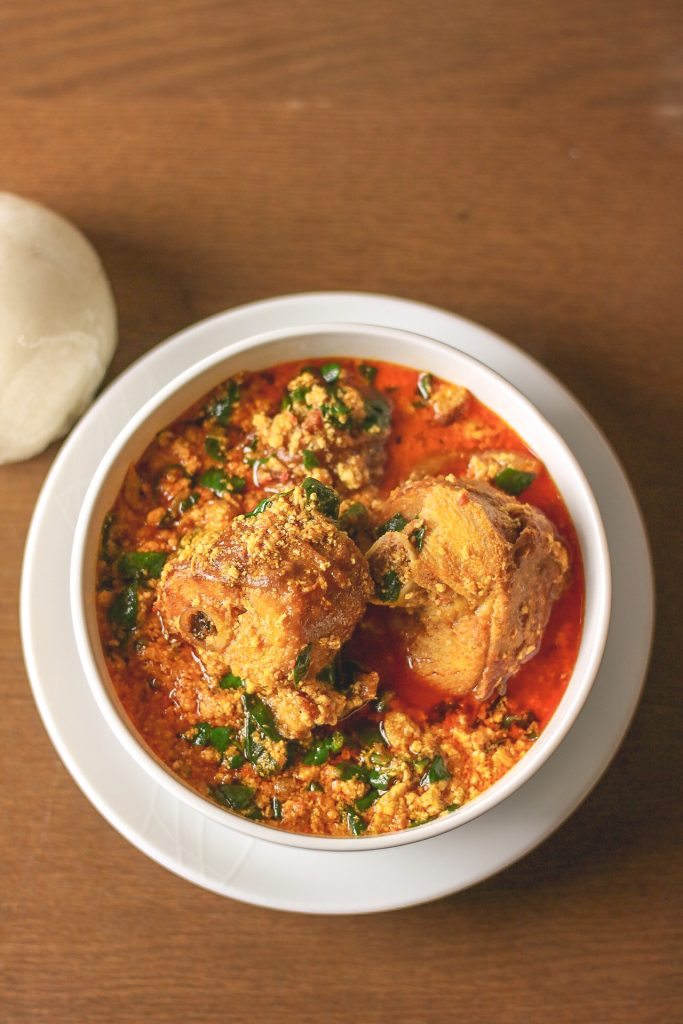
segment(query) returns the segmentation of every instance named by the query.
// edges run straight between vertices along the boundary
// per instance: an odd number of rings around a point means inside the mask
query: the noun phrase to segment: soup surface
[[[159,434],[129,472],[103,527],[97,574],[98,623],[111,679],[128,716],[152,752],[187,784],[227,809],[275,828],[331,836],[375,834],[416,826],[457,809],[490,787],[531,748],[555,710],[571,675],[581,636],[584,588],[579,545],[564,503],[544,466],[505,422],[462,388],[396,364],[340,359],[278,365],[267,371],[240,374],[217,387]],[[484,535],[445,534],[446,519],[475,510],[490,537]],[[484,566],[469,590],[437,561],[457,556],[459,566]],[[523,578],[532,533],[544,543],[543,560]],[[486,568],[499,547],[505,569]],[[549,565],[545,593],[535,593]],[[428,510],[444,500],[445,516]]]

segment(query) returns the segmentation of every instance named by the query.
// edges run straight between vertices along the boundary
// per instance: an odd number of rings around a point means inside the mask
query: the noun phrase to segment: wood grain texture
[[[658,571],[659,621],[650,677],[634,726],[610,770],[572,819],[529,857],[475,889],[425,907],[370,918],[311,919],[250,908],[207,894],[170,875],[128,845],[92,809],[61,765],[40,723],[29,692],[20,650],[16,611],[21,551],[34,501],[56,448],[25,464],[0,468],[0,702],[0,886],[0,1020],[10,1022],[298,1022],[439,1022],[455,1020],[625,1024],[681,1020],[681,898],[680,729],[680,651],[679,480],[670,455],[674,433],[680,447],[683,199],[683,35],[679,0],[530,0],[520,5],[481,0],[327,4],[319,0],[93,2],[0,2],[0,186],[41,200],[75,220],[96,244],[110,275],[120,310],[121,339],[110,377],[168,334],[198,318],[243,301],[300,290],[345,288],[401,294],[453,309],[500,331],[557,373],[596,417],[627,466],[645,511]]]

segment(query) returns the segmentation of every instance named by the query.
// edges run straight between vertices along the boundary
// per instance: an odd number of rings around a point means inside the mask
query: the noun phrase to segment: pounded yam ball
[[[66,433],[87,407],[104,375],[116,344],[116,312],[111,290],[96,252],[80,231],[59,215],[35,203],[8,193],[0,193],[0,464],[29,458]]]
[[[413,668],[436,686],[454,697],[472,691],[477,698],[485,699],[497,688],[502,691],[508,678],[538,650],[553,603],[563,589],[568,571],[568,554],[549,520],[537,509],[503,493],[486,483],[449,477],[427,477],[401,485],[390,495],[383,512],[392,525],[367,553],[378,596],[374,599],[393,606],[394,625],[404,636]]]
[[[273,497],[260,512],[235,517],[218,529],[197,531],[166,564],[159,584],[158,609],[167,630],[190,643],[209,674],[217,677],[228,671],[245,679],[248,691],[257,691],[273,709],[281,733],[290,738],[306,738],[314,725],[335,724],[339,717],[372,698],[378,682],[374,674],[361,674],[346,692],[316,678],[333,660],[361,617],[373,588],[365,560],[353,541],[318,506],[316,493],[297,488]]]

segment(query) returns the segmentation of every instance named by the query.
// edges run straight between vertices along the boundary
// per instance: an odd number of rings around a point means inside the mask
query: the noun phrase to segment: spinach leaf
[[[223,426],[227,425],[232,415],[233,408],[238,401],[240,396],[240,392],[239,385],[233,380],[228,381],[225,394],[221,397],[215,400],[213,404],[208,410],[208,415],[216,419],[219,424]]]
[[[302,757],[302,763],[306,765],[321,765],[327,762],[332,754],[337,753],[341,750],[344,744],[344,737],[340,732],[335,732],[330,735],[316,742]]]
[[[225,452],[220,438],[213,436],[207,436],[205,439],[204,445],[206,453],[214,460],[221,463],[225,461]]]
[[[353,660],[338,653],[333,662],[323,668],[317,675],[318,680],[326,683],[336,689],[342,691],[347,690],[355,680],[358,674],[363,671],[362,666]]]
[[[319,459],[315,452],[309,449],[304,449],[303,454],[303,465],[305,470],[309,471],[319,466]]]
[[[382,712],[386,711],[395,695],[394,691],[385,691],[375,700],[375,707],[378,712]]]
[[[122,589],[114,598],[108,610],[108,618],[111,623],[127,631],[133,630],[137,622],[138,606],[138,596],[135,584],[130,584]]]
[[[340,364],[335,362],[325,363],[320,369],[320,372],[323,379],[327,384],[331,384],[336,383],[339,378],[341,370]]]
[[[269,508],[273,504],[274,498],[264,498],[248,513],[245,514],[245,518],[249,518],[257,515]]]
[[[417,384],[417,391],[423,399],[428,400],[432,392],[433,386],[433,374],[425,372],[418,375]]]
[[[361,502],[352,502],[345,510],[340,517],[338,522],[339,528],[343,530],[353,537],[363,519],[367,518],[367,508]]]
[[[378,371],[376,367],[368,364],[360,364],[358,368],[361,375],[367,380],[370,385],[374,384],[375,379]]]
[[[283,738],[276,727],[273,715],[269,707],[258,697],[252,694],[244,694],[242,698],[245,717],[251,717],[265,737],[275,742],[281,742]]]
[[[381,602],[393,602],[397,601],[400,595],[401,587],[401,581],[397,573],[393,570],[390,570],[382,576],[380,584],[376,586],[376,593]]]
[[[410,539],[418,552],[418,553],[422,551],[426,529],[424,524],[412,531],[410,535]]]
[[[187,497],[181,500],[178,506],[178,511],[180,515],[184,514],[189,509],[193,507],[200,499],[200,494],[195,491],[190,493]]]
[[[338,429],[343,431],[349,429],[352,425],[352,421],[350,417],[351,410],[338,395],[333,394],[330,402],[323,403],[321,407],[321,412],[324,419]]]
[[[233,729],[221,726],[215,727],[205,721],[196,724],[196,735],[191,741],[192,745],[197,746],[211,746],[222,754],[226,751],[231,740],[234,739],[235,733]]]
[[[350,833],[356,836],[360,835],[366,831],[368,826],[361,816],[351,808],[346,808],[345,812],[347,827]]]
[[[298,685],[305,677],[309,668],[311,655],[313,644],[309,643],[298,654],[294,665],[293,674],[294,685]]]
[[[291,409],[294,404],[305,404],[305,398],[311,388],[304,386],[300,386],[290,391],[286,391],[282,400],[282,409]]]
[[[493,479],[494,484],[509,495],[518,496],[532,484],[537,474],[516,470],[511,467],[507,467],[498,473]]]
[[[246,480],[238,476],[227,476],[222,469],[212,467],[199,477],[198,483],[203,486],[211,490],[218,496],[222,496],[228,493],[241,493],[246,488]]]
[[[372,806],[381,795],[379,791],[375,789],[370,789],[365,795],[357,799],[354,804],[355,808],[360,812],[364,812],[371,806]]]
[[[248,786],[237,783],[222,783],[213,787],[209,787],[209,792],[217,802],[234,810],[244,810],[250,806],[253,802],[255,790]]]
[[[365,416],[362,426],[363,430],[367,431],[374,427],[378,427],[381,430],[388,428],[391,421],[391,407],[389,403],[385,398],[379,396],[375,398],[364,398]]]
[[[432,761],[430,766],[420,780],[420,786],[425,787],[435,782],[450,779],[451,776],[441,755],[436,755]]]
[[[218,684],[221,689],[238,689],[244,686],[244,680],[231,672],[228,672],[220,679]]]
[[[309,501],[315,495],[317,508],[322,514],[327,516],[332,519],[337,519],[339,514],[340,499],[338,494],[331,488],[312,477],[306,477],[303,482],[302,487],[305,494]]]
[[[166,561],[167,557],[166,553],[155,551],[134,551],[122,555],[118,563],[118,570],[123,579],[128,581],[139,580],[145,580],[159,577]]]
[[[376,535],[378,538],[389,532],[401,532],[408,523],[409,521],[399,511],[392,516],[383,524],[377,528]]]

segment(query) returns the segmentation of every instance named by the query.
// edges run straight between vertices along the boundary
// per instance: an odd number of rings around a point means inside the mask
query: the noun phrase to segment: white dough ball
[[[80,231],[61,216],[33,202],[11,194],[0,192],[0,464],[29,458],[66,433],[91,402],[116,346],[116,311],[111,289],[95,250]]]

